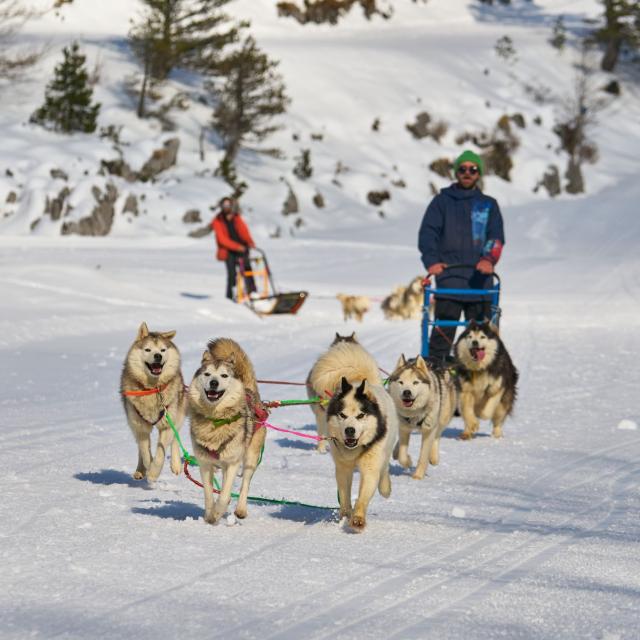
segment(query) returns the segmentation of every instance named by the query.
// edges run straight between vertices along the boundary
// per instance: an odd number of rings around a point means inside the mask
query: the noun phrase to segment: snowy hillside
[[[292,102],[281,130],[267,142],[285,152],[282,160],[244,151],[238,161],[239,176],[251,186],[241,203],[259,237],[294,228],[297,235],[327,228],[372,224],[384,228],[380,212],[389,220],[414,220],[432,191],[449,183],[428,168],[438,158],[453,159],[468,143],[455,143],[460,134],[491,131],[502,116],[523,115],[525,128],[510,125],[520,144],[513,157],[512,182],[489,176],[485,187],[507,207],[534,201],[545,207],[550,199],[543,188],[535,196],[532,191],[551,163],[564,172],[567,159],[553,130],[561,104],[570,92],[578,59],[577,40],[599,8],[595,0],[560,0],[516,1],[513,7],[489,7],[464,0],[433,0],[427,3],[398,2],[392,20],[365,20],[356,8],[337,27],[308,25],[277,17],[273,0],[237,0],[227,6],[235,19],[248,18],[260,46],[278,61]],[[118,189],[111,235],[185,235],[209,220],[211,207],[229,188],[212,174],[222,154],[214,132],[208,129],[201,162],[199,140],[202,128],[210,126],[211,108],[202,104],[203,77],[177,72],[161,91],[160,106],[184,91],[182,106],[168,113],[176,130],[163,132],[157,119],[140,120],[135,117],[136,94],[126,90],[139,80],[140,70],[125,42],[130,20],[140,8],[137,2],[114,0],[96,12],[96,0],[78,0],[28,25],[20,38],[35,45],[47,44],[47,56],[20,81],[4,86],[5,104],[0,120],[4,141],[0,167],[0,200],[3,204],[0,233],[58,235],[63,224],[89,215],[96,202],[91,190],[97,186],[104,195],[108,182]],[[135,171],[170,137],[180,140],[177,165],[159,175],[157,183],[127,183],[120,177],[98,175],[101,161],[118,158],[110,140],[94,135],[62,136],[26,123],[39,104],[63,46],[78,38],[96,75],[95,98],[103,104],[98,127],[119,127],[124,159]],[[640,136],[638,86],[626,81],[619,99],[599,91],[606,104],[593,135],[600,151],[599,163],[584,168],[588,194],[596,194],[637,171],[633,153]],[[430,137],[415,139],[406,128],[423,110],[448,127],[439,143]],[[561,54],[549,45],[552,23],[561,14],[568,29],[569,44]],[[70,210],[55,221],[44,212],[46,200],[55,198],[66,186],[70,191],[63,208]],[[302,149],[310,149],[313,176],[303,182],[291,172]],[[512,38],[517,57],[509,62],[495,55],[495,42],[505,34]],[[300,212],[285,218],[281,212],[291,184]],[[391,198],[376,206],[366,201],[369,191],[388,191]],[[139,215],[121,212],[132,193],[139,200]],[[185,212],[199,210],[202,224],[182,222]],[[598,91],[611,77],[596,73],[592,84]],[[51,178],[51,170],[63,169],[69,179]],[[326,205],[320,210],[311,201],[318,192]]]

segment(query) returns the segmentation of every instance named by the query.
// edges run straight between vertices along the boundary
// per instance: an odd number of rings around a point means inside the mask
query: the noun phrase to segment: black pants
[[[435,320],[459,320],[463,311],[466,320],[474,319],[479,321],[491,318],[491,303],[487,301],[468,301],[436,298],[435,305]],[[454,342],[457,327],[432,327],[429,345],[429,356],[435,360],[444,360],[451,352]]]
[[[236,285],[236,275],[237,265],[241,259],[243,262],[245,271],[250,269],[249,255],[247,251],[245,254],[235,253],[230,251],[226,259],[227,277],[227,282],[226,297],[229,299],[233,299],[234,295],[234,289]],[[257,290],[253,276],[247,276],[243,279],[245,280],[246,289],[248,293],[253,293]]]

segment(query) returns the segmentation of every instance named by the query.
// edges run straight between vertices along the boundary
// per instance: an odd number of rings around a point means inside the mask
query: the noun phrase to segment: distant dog
[[[399,284],[390,295],[385,298],[381,304],[381,308],[383,312],[385,319],[391,320],[402,319],[404,318],[402,311],[404,302],[403,301],[406,288]]]
[[[243,469],[242,484],[235,512],[237,518],[245,518],[247,514],[247,500],[251,479],[257,467],[267,431],[257,423],[256,415],[263,411],[258,393],[254,369],[247,355],[237,343],[227,338],[220,338],[209,343],[208,348],[203,355],[200,368],[196,371],[188,391],[189,409],[192,442],[201,473],[205,500],[205,521],[214,525],[223,516],[230,503],[233,481],[242,465]],[[219,499],[214,503],[212,484],[215,469],[221,469],[224,475]]]
[[[330,347],[317,361],[312,368],[306,380],[307,393],[309,398],[322,398],[325,402],[317,402],[310,405],[316,419],[318,435],[324,438],[328,437],[326,406],[330,395],[338,389],[342,375],[340,372],[345,368],[350,371],[365,372],[362,379],[367,378],[371,384],[380,384],[380,376],[375,361],[358,342],[354,332],[349,336],[342,336],[337,333]],[[317,445],[318,452],[327,453],[327,440],[320,440]]]
[[[402,304],[400,311],[403,318],[408,319],[419,319],[422,314],[424,299],[424,293],[423,276],[416,276],[409,284],[403,293]]]
[[[340,516],[349,519],[349,527],[358,533],[365,528],[368,505],[376,490],[385,498],[389,497],[391,490],[389,463],[398,435],[398,420],[393,402],[389,395],[379,382],[370,383],[374,372],[367,365],[361,370],[349,363],[350,345],[336,345],[343,348],[346,366],[336,361],[338,365],[336,372],[342,373],[339,390],[332,397],[327,408],[328,433],[331,439],[331,451],[334,462],[340,507]],[[352,509],[351,492],[354,473],[356,466],[361,474],[357,501]],[[360,355],[353,352],[354,362],[358,362]]]
[[[412,478],[423,479],[429,462],[434,465],[439,464],[439,444],[442,433],[451,420],[456,406],[456,391],[452,376],[447,369],[432,369],[421,356],[408,360],[402,355],[389,379],[389,393],[393,400],[399,417],[400,435],[399,444],[394,456],[405,469],[413,465],[408,453],[408,446],[411,432],[417,430],[421,432],[422,439],[418,463]]]
[[[421,317],[424,303],[424,280],[423,276],[417,276],[406,286],[401,285],[395,288],[393,292],[383,300],[381,305],[385,318],[390,320],[403,319],[418,319]]]
[[[171,471],[178,476],[181,468],[179,447],[167,422],[163,419],[167,410],[179,430],[185,417],[186,403],[179,351],[172,340],[177,332],[150,332],[144,321],[140,326],[135,339],[127,354],[122,372],[120,388],[127,420],[138,445],[138,464],[132,478],[139,480],[145,478],[153,482],[158,478],[162,470],[167,450],[171,444]],[[155,425],[159,433],[155,455],[151,456],[151,435]]]
[[[342,294],[338,294],[336,297],[341,302],[344,320],[345,322],[354,316],[358,322],[362,322],[364,314],[368,312],[370,308],[370,299],[365,296],[358,296]]]
[[[495,328],[487,322],[481,324],[471,321],[455,344],[455,355],[458,366],[461,389],[460,398],[460,408],[465,426],[461,439],[470,439],[477,433],[479,426],[479,419],[491,420],[493,424],[493,436],[498,438],[503,436],[502,426],[507,416],[511,414],[516,399],[517,389],[518,373],[510,357]]]

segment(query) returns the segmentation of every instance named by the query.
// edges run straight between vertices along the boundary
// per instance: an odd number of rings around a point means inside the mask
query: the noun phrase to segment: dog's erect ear
[[[419,355],[416,360],[416,368],[424,373],[428,373],[429,369],[429,365],[427,363],[421,355]]]
[[[148,326],[147,328],[146,322],[142,322],[138,330],[138,332],[136,338],[137,341],[143,340],[144,338],[148,337],[149,333]]]
[[[483,323],[483,327],[487,327],[489,330],[497,335],[499,335],[499,327],[493,323],[489,320],[488,320]]]
[[[474,330],[478,328],[478,324],[476,320],[475,319],[471,319],[473,320],[470,320],[467,326],[467,329],[472,330]]]
[[[213,362],[213,357],[210,351],[208,349],[203,352],[201,363],[203,364],[207,363],[208,364]]]
[[[343,394],[347,393],[353,388],[345,377],[343,376],[341,380],[341,390]]]
[[[396,365],[396,369],[400,369],[400,368],[405,366],[406,364],[406,359],[403,353],[401,355]]]
[[[366,380],[363,380],[357,389],[355,395],[358,397],[364,397],[365,395]]]
[[[357,332],[353,331],[350,337],[352,340],[357,341],[356,334],[356,333]]]
[[[160,336],[165,339],[171,341],[175,336],[177,332],[176,330],[172,330],[174,331],[165,332],[161,333]]]

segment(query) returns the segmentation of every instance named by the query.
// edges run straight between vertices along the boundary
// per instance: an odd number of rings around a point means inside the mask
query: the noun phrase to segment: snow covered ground
[[[640,220],[637,214],[640,103],[635,85],[625,82],[622,98],[610,104],[595,134],[600,148],[600,163],[586,167],[587,196],[552,200],[530,190],[548,163],[554,105],[536,106],[491,51],[496,38],[510,32],[519,50],[518,75],[546,82],[558,93],[571,81],[571,52],[558,56],[546,43],[553,18],[562,12],[575,33],[598,6],[595,0],[541,0],[519,3],[511,19],[481,16],[467,0],[429,0],[426,6],[405,2],[390,22],[365,23],[355,10],[339,30],[303,27],[275,20],[271,1],[238,0],[239,14],[251,12],[260,44],[279,58],[294,100],[281,141],[290,160],[302,146],[311,146],[317,170],[312,184],[300,184],[275,161],[245,155],[240,172],[252,181],[245,208],[259,244],[266,249],[282,290],[305,289],[311,294],[298,316],[261,318],[223,299],[224,268],[214,261],[213,239],[187,240],[180,215],[193,205],[203,210],[225,190],[217,179],[196,176],[199,110],[182,114],[180,165],[154,186],[136,186],[148,195],[149,214],[130,222],[119,216],[111,238],[61,238],[51,222],[26,235],[45,195],[55,195],[63,185],[49,176],[54,165],[69,170],[71,184],[110,150],[80,136],[62,148],[58,137],[21,125],[40,100],[42,88],[58,55],[55,49],[34,77],[12,86],[1,115],[0,198],[20,184],[19,202],[0,227],[0,405],[3,415],[0,523],[0,638],[9,638],[272,638],[545,638],[635,639],[640,625],[640,411],[639,406]],[[455,153],[458,125],[481,126],[514,111],[545,117],[543,129],[523,132],[512,184],[490,177],[486,190],[501,200],[508,239],[500,269],[504,282],[502,335],[521,374],[518,405],[501,441],[490,439],[487,424],[472,443],[456,440],[463,426],[456,417],[442,440],[440,465],[419,483],[393,463],[391,499],[373,498],[366,533],[348,535],[329,510],[252,504],[248,519],[232,526],[204,525],[202,490],[167,469],[153,488],[130,479],[138,456],[117,393],[122,360],[142,319],[153,329],[176,329],[186,380],[191,378],[208,338],[230,335],[246,348],[260,377],[301,381],[334,334],[354,331],[386,370],[420,348],[417,322],[386,322],[376,306],[361,325],[343,322],[335,295],[338,291],[383,296],[421,271],[415,236],[434,179],[425,166],[437,156]],[[64,21],[28,27],[61,45],[75,34],[103,64],[99,98],[106,106],[104,123],[124,122],[132,164],[139,165],[164,134],[132,118],[119,81],[135,68],[123,45],[130,0],[112,0],[100,20],[89,19],[94,0],[75,0]],[[337,505],[331,457],[316,454],[310,442],[270,432],[262,465],[254,479],[251,494],[329,506]],[[269,239],[269,232],[284,221],[278,209],[286,193],[282,173],[304,197],[305,227],[292,238]],[[456,125],[442,143],[412,140],[403,127],[422,107]],[[365,202],[365,192],[395,178],[394,162],[409,186],[394,190],[384,220]],[[305,407],[274,410],[273,424],[313,432],[311,412]],[[299,398],[297,387],[262,387],[265,399]],[[338,158],[351,167],[341,190],[331,183]],[[327,197],[327,209],[316,212],[308,202],[317,186]],[[369,124],[378,115],[383,123],[379,138],[372,137]],[[308,141],[313,131],[325,131],[324,141]],[[78,187],[78,212],[89,186]],[[185,298],[184,293],[213,295],[208,299]]]
[[[639,225],[629,205],[625,234],[610,246],[616,257],[613,264],[588,263],[589,233],[574,234],[563,252],[548,249],[563,223],[574,227],[582,214],[563,208],[535,217],[542,229],[533,243],[521,221],[528,211],[514,208],[502,272],[505,282],[503,336],[521,373],[520,400],[502,441],[491,440],[486,426],[474,442],[460,442],[461,419],[455,419],[443,438],[441,464],[419,483],[393,464],[391,499],[373,498],[367,532],[350,536],[327,510],[251,505],[249,519],[234,526],[206,526],[202,520],[202,490],[165,470],[154,488],[131,480],[137,450],[125,422],[117,390],[121,361],[141,319],[158,329],[176,329],[186,377],[191,378],[207,339],[224,334],[239,340],[253,358],[260,377],[300,381],[336,331],[355,330],[384,368],[392,367],[400,353],[413,354],[420,348],[416,322],[388,323],[375,308],[360,327],[342,323],[338,303],[329,296],[339,290],[380,295],[418,270],[412,229],[389,224],[387,239],[343,240],[337,237],[266,243],[276,276],[285,289],[305,286],[312,295],[297,317],[260,318],[222,299],[223,269],[212,261],[211,245],[185,240],[1,239],[0,404],[5,424],[3,435],[0,606],[3,638],[151,638],[201,634],[207,637],[278,638],[635,638],[640,620],[640,519],[638,515],[640,456],[637,359],[640,265],[635,254]],[[308,441],[270,432],[263,463],[254,480],[252,494],[335,506],[332,459],[316,454]],[[280,409],[271,416],[276,425],[312,430],[311,412],[304,408]],[[300,397],[297,388],[263,387],[267,399]],[[180,292],[213,293],[209,300],[186,299]],[[604,273],[624,273],[624,279],[605,282]],[[598,202],[584,201],[592,212]]]

